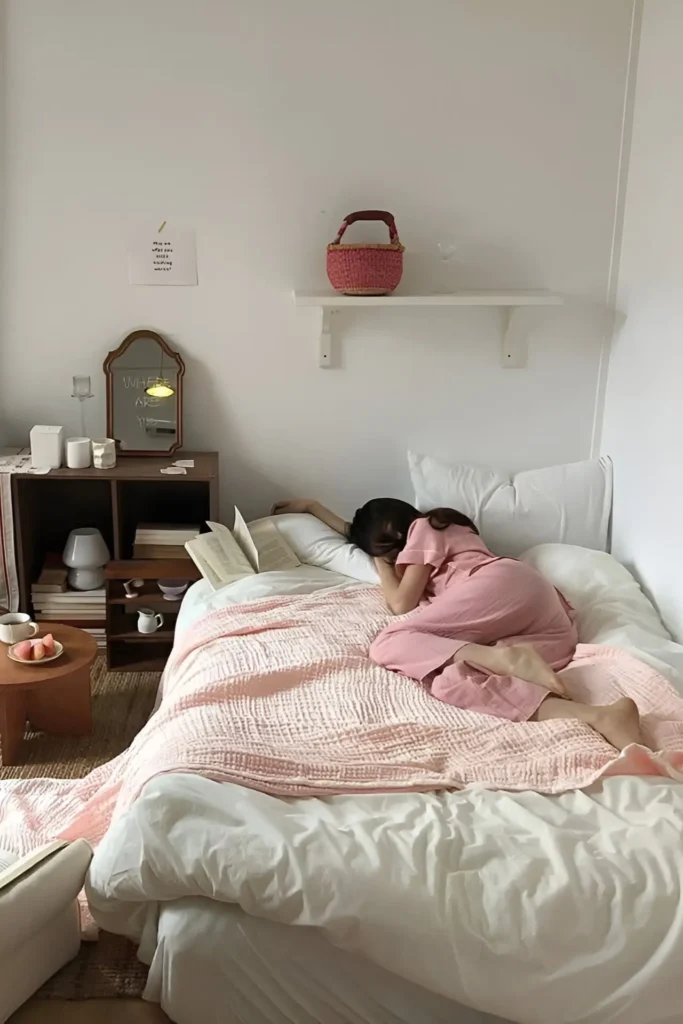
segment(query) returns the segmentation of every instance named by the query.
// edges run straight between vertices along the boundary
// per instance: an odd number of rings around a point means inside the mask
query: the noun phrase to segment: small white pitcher
[[[139,632],[145,634],[155,633],[164,624],[164,618],[162,614],[156,613],[151,608],[143,608],[138,610],[138,623],[137,627]]]

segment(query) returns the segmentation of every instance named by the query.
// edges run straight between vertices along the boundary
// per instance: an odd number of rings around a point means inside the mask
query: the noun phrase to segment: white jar
[[[77,437],[73,437],[66,440],[66,457],[67,467],[73,469],[84,469],[89,467],[91,463],[91,442],[89,438]]]
[[[63,454],[64,428],[59,426],[51,426],[35,425],[30,432],[31,459],[33,468],[56,469],[61,467]]]

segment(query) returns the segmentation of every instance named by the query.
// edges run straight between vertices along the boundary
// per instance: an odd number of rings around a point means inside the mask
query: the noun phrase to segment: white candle
[[[66,439],[66,456],[67,466],[72,469],[80,469],[89,468],[91,461],[91,443],[89,438],[83,437],[75,437]]]
[[[82,398],[92,397],[91,388],[91,378],[88,376],[73,376],[73,397]]]

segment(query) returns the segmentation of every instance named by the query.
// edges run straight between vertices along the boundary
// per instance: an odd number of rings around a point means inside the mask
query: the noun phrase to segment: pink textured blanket
[[[459,788],[476,782],[494,788],[552,793],[584,786],[607,774],[657,774],[683,780],[683,701],[665,679],[630,656],[610,649],[582,646],[563,675],[573,696],[594,703],[607,703],[624,694],[634,698],[642,711],[648,739],[660,753],[633,746],[619,757],[599,735],[580,722],[512,723],[449,707],[432,698],[421,685],[372,665],[366,656],[369,643],[388,618],[378,589],[361,589],[267,600],[218,612],[201,622],[174,653],[165,672],[161,705],[127,751],[80,781],[31,780],[0,783],[0,846],[22,852],[58,835],[100,840],[113,816],[130,805],[146,782],[162,772],[197,773],[215,780],[235,782],[276,795],[320,795],[349,792]]]

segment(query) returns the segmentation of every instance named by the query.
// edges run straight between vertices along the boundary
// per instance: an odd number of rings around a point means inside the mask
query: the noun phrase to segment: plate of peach
[[[45,637],[22,641],[11,646],[8,651],[8,656],[12,661],[22,664],[30,664],[34,665],[50,663],[62,655],[64,649],[62,644],[54,639],[53,635],[48,633]]]

